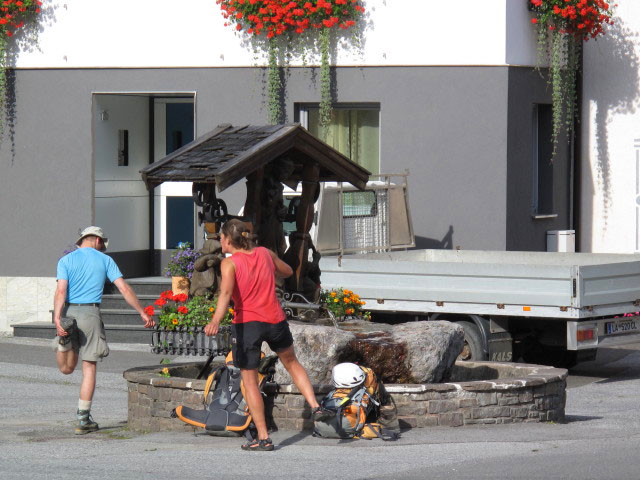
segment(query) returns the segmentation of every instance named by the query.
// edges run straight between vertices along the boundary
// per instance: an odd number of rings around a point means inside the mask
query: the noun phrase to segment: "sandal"
[[[320,422],[325,421],[335,416],[337,412],[325,409],[321,405],[312,410],[311,414],[314,421]]]
[[[241,446],[242,450],[249,451],[270,451],[274,450],[274,446],[272,440],[269,438],[262,440],[255,439],[248,443]]]

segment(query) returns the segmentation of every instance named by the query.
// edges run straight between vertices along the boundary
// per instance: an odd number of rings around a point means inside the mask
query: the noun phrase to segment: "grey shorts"
[[[106,336],[103,323],[101,319],[99,308],[95,306],[83,306],[67,305],[63,311],[63,316],[71,317],[76,319],[78,330],[78,344],[79,358],[84,361],[98,361],[109,355],[109,347],[106,340]]]

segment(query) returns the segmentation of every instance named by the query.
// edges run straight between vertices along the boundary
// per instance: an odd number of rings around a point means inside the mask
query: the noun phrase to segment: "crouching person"
[[[233,345],[232,349],[234,365],[240,369],[246,393],[245,397],[259,437],[241,447],[245,451],[269,451],[274,449],[273,441],[269,438],[266,425],[264,403],[259,388],[257,370],[260,360],[262,342],[266,341],[271,349],[276,353],[298,388],[311,407],[314,417],[322,415],[324,411],[319,406],[307,373],[295,355],[292,337],[286,317],[275,294],[275,276],[286,278],[293,274],[291,267],[266,248],[255,246],[253,236],[243,222],[233,219],[225,223],[221,230],[222,252],[233,254],[221,262],[221,283],[217,306],[211,321],[205,328],[206,335],[215,335],[218,331],[220,322],[227,311],[229,303],[233,297],[235,315],[232,326]]]
[[[90,412],[96,381],[96,363],[109,354],[109,350],[99,308],[106,279],[114,283],[129,305],[140,314],[146,328],[154,326],[154,321],[144,312],[134,291],[124,280],[120,271],[112,258],[102,253],[107,247],[108,241],[100,227],[91,226],[82,231],[76,243],[79,248],[61,258],[57,266],[57,286],[54,298],[54,320],[57,335],[53,341],[58,368],[64,375],[73,373],[80,359],[82,363],[82,379],[78,404],[76,434],[85,434],[98,429],[98,424],[92,420]]]

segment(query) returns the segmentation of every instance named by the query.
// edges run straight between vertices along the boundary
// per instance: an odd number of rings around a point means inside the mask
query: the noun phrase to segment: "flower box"
[[[204,327],[179,327],[172,329],[161,327],[156,327],[152,334],[152,340],[151,342],[152,352],[157,354],[207,356],[213,355],[215,356],[228,354],[231,349],[231,327],[227,325],[220,326],[218,334],[214,336],[206,336],[204,332]]]

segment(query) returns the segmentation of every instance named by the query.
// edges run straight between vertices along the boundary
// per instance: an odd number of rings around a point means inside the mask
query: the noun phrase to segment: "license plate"
[[[639,330],[640,324],[637,318],[632,319],[622,319],[611,322],[605,323],[605,334],[609,335],[612,334],[618,334],[630,332]]]

